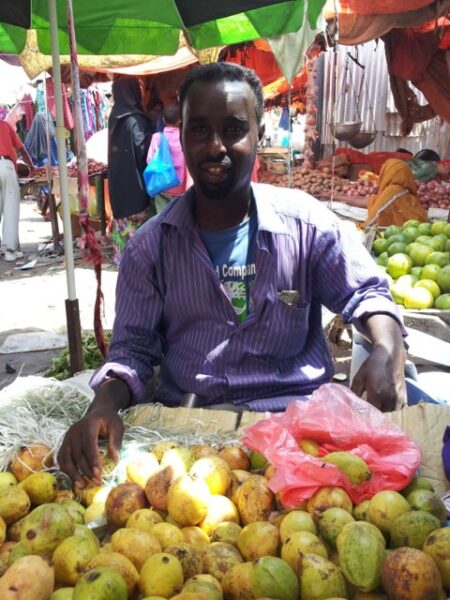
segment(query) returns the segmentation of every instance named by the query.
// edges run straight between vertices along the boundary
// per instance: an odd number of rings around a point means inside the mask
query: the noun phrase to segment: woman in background
[[[128,240],[143,223],[155,214],[155,209],[152,201],[146,192],[143,175],[146,164],[146,157],[151,135],[151,123],[143,110],[140,85],[138,79],[132,76],[121,76],[113,81],[112,90],[114,104],[108,121],[108,172],[109,188],[113,218],[113,229],[112,236],[114,252],[114,259],[117,265]]]

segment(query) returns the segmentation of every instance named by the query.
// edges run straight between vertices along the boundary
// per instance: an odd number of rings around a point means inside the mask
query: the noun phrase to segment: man
[[[19,224],[20,202],[20,192],[18,179],[16,171],[16,162],[17,158],[16,151],[19,152],[31,171],[34,167],[30,157],[22,142],[15,131],[8,122],[0,120],[0,220],[3,220],[2,227],[2,242],[1,246],[4,259],[12,262],[24,255],[19,251]]]
[[[124,430],[118,411],[143,400],[145,384],[152,375],[154,366],[160,364],[160,378],[155,399],[176,407],[186,392],[198,394],[201,405],[210,406],[226,402],[256,410],[282,410],[291,399],[307,395],[332,377],[332,364],[321,324],[321,304],[342,315],[370,339],[374,349],[354,380],[355,392],[366,392],[368,401],[387,411],[401,406],[405,398],[402,326],[384,280],[379,275],[364,248],[347,237],[332,213],[303,192],[250,183],[258,142],[263,137],[263,101],[260,81],[252,71],[225,62],[202,66],[190,72],[180,92],[181,141],[194,186],[137,232],[127,247],[119,272],[113,340],[106,363],[96,374],[91,382],[97,393],[86,415],[69,429],[58,456],[60,468],[79,483],[81,471],[98,482],[102,468],[96,439],[107,436],[110,455],[116,459]]]

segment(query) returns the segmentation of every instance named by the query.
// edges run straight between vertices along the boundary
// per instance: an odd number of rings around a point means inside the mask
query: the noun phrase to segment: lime
[[[379,255],[376,259],[376,263],[380,266],[384,266],[385,267],[387,263],[387,261],[389,257],[387,252],[383,252],[383,253]]]
[[[445,247],[445,251],[450,252],[450,239],[448,239],[448,241],[446,243]]]
[[[425,244],[430,242],[432,238],[428,235],[420,235],[416,238],[415,242],[422,244],[426,243]]]
[[[414,309],[424,309],[431,308],[434,303],[434,298],[432,294],[429,290],[422,287],[414,287],[406,290],[403,299],[405,308]]]
[[[402,227],[403,227],[403,229],[410,227],[414,227],[416,228],[421,224],[420,221],[419,221],[415,219],[410,219],[404,223]]]
[[[376,256],[378,256],[386,251],[389,244],[388,240],[384,238],[378,238],[373,242],[372,249]]]
[[[424,244],[418,244],[409,250],[409,255],[414,266],[421,266],[425,265],[426,259],[434,250],[429,246]]]
[[[409,273],[401,276],[397,279],[395,283],[398,288],[404,288],[404,289],[413,287],[418,281],[418,277],[413,275]]]
[[[450,265],[446,265],[448,266],[443,267],[438,275],[437,279],[437,283],[444,293],[449,293],[450,291]]]
[[[447,224],[447,221],[441,220],[437,220],[431,224],[431,235],[435,235],[443,233]]]
[[[401,233],[401,228],[394,225],[390,225],[385,231],[385,238],[388,238],[392,236],[393,235]]]
[[[450,308],[450,293],[445,293],[447,294],[443,294],[437,298],[436,299],[434,304],[435,308],[443,310],[449,310]]]
[[[447,241],[447,237],[443,234],[439,234],[431,238],[431,244],[433,248],[437,251],[443,251],[445,247]]]
[[[431,233],[431,223],[420,223],[417,227],[420,235],[428,235],[428,237]]]
[[[399,253],[389,257],[386,265],[388,273],[395,279],[396,279],[402,275],[407,274],[409,270],[413,265],[412,260],[407,254],[403,253]]]
[[[450,256],[449,252],[435,251],[428,255],[426,259],[425,264],[435,264],[441,267],[448,265],[450,261]]]
[[[436,281],[439,273],[441,271],[441,267],[439,265],[435,264],[426,264],[421,270],[420,275],[420,279],[430,279]],[[413,269],[415,268],[414,266]],[[411,271],[412,273],[412,268]]]
[[[432,293],[434,299],[441,295],[441,291],[438,285],[435,281],[426,279],[423,279],[419,281],[412,287],[418,288],[416,287],[421,287],[426,289]]]
[[[413,275],[419,279],[420,279],[421,275],[422,267],[418,266],[417,266],[410,268],[410,274]]]
[[[394,243],[398,242],[402,242],[404,243],[406,242],[406,238],[405,237],[402,233],[398,233],[393,235],[388,238],[387,237],[388,246],[389,246]]]
[[[407,243],[409,243],[415,240],[419,235],[419,233],[417,227],[408,227],[403,230],[401,236],[402,234],[405,239]]]
[[[390,286],[389,290],[395,303],[401,305],[403,305],[403,295],[405,290],[401,288],[399,288],[394,282],[394,284]]]
[[[442,233],[448,237],[446,238],[450,238],[450,223],[447,223]]]
[[[387,254],[390,256],[400,253],[404,253],[406,252],[407,244],[403,242],[396,242],[394,243],[389,245],[388,249],[387,250]]]

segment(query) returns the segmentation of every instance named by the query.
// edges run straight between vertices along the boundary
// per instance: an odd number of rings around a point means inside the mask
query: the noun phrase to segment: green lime
[[[443,233],[447,224],[447,221],[441,220],[437,220],[431,224],[431,229],[430,231],[432,236]]]
[[[450,238],[450,223],[447,223],[442,233],[448,237],[446,238]]]
[[[378,238],[373,242],[372,249],[375,255],[378,256],[387,250],[387,248],[389,244],[388,240],[384,238]]]
[[[448,239],[448,241],[446,243],[445,247],[445,251],[450,252],[450,239]]]
[[[384,234],[387,239],[393,235],[401,233],[401,228],[397,226],[393,225],[391,225],[386,229]]]
[[[421,223],[421,222],[415,219],[410,219],[404,223],[402,227],[404,229],[409,227],[413,227],[417,228]]]
[[[430,242],[432,238],[428,235],[420,235],[416,238],[415,242],[422,244],[425,244]]]
[[[426,264],[421,270],[419,278],[422,279],[430,279],[436,281],[439,273],[441,271],[441,267],[439,265],[435,264]],[[415,268],[414,266],[413,269]]]
[[[448,265],[450,261],[450,256],[449,252],[435,251],[428,255],[426,259],[425,264],[435,264],[441,267]]]
[[[409,270],[413,265],[412,259],[408,255],[404,253],[399,253],[390,256],[387,262],[387,270],[390,275],[395,279],[396,279],[402,275],[407,274]]]
[[[405,237],[402,233],[398,233],[393,235],[388,238],[387,237],[388,246],[397,242],[401,242],[406,243],[406,241],[407,241]]]
[[[441,291],[437,283],[433,280],[425,279],[423,279],[414,284],[414,288],[421,287],[427,289],[432,294],[434,299],[441,295]]]
[[[403,242],[396,242],[394,243],[389,245],[388,250],[387,248],[387,253],[389,256],[393,256],[395,254],[402,253],[406,253],[407,244]]]
[[[405,308],[410,309],[425,309],[433,307],[434,302],[434,298],[432,294],[429,290],[422,287],[414,287],[406,290],[403,299]]]
[[[422,235],[431,235],[431,223],[427,223],[421,223],[417,226],[419,234]]]
[[[378,265],[382,266],[386,266],[389,256],[387,252],[383,252],[377,257],[376,262]]]
[[[442,310],[450,310],[450,293],[445,293],[447,294],[443,294],[437,298],[436,299],[434,304],[435,308]]]
[[[450,293],[450,265],[446,265],[448,266],[443,267],[438,275],[437,280],[437,282],[439,286],[444,293],[445,294]]]
[[[415,240],[419,235],[417,227],[408,227],[402,231],[402,235],[403,235],[407,243],[409,243]]]
[[[425,265],[427,257],[434,251],[430,246],[423,244],[417,244],[412,247],[408,253],[411,259],[414,266],[421,266]]]
[[[437,251],[443,251],[445,247],[447,241],[448,241],[446,236],[442,234],[438,234],[440,235],[433,236],[431,239],[431,244],[433,248]]]
[[[422,267],[418,266],[417,266],[410,268],[410,274],[413,275],[419,279],[420,279],[421,275]]]

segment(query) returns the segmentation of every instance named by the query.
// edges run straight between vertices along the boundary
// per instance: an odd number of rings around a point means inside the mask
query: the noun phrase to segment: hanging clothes
[[[66,128],[70,130],[74,128],[74,123],[71,108],[70,110],[69,100],[66,87],[64,84],[61,84],[63,99],[63,104],[64,124]],[[53,79],[46,79],[46,83],[47,99],[49,109],[54,118],[56,116],[55,96],[54,83]]]
[[[48,162],[47,131],[46,117],[44,113],[37,113],[34,118],[30,129],[25,139],[24,144],[30,155],[34,164],[38,167],[45,166]],[[55,167],[58,163],[57,154],[57,149],[54,124],[52,118],[49,121],[51,165]]]

